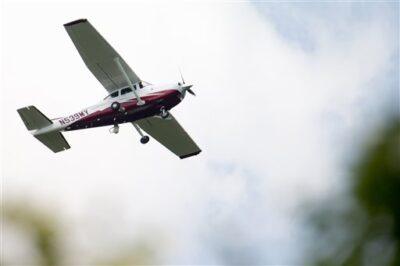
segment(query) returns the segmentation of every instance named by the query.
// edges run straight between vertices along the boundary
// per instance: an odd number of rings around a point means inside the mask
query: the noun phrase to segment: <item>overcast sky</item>
[[[369,3],[268,3],[258,2],[190,3],[186,2],[158,3],[102,1],[16,3],[2,1],[1,54],[2,183],[5,202],[25,200],[54,212],[60,219],[67,236],[67,262],[88,263],[95,258],[107,258],[119,251],[117,247],[145,240],[156,246],[158,263],[181,264],[239,263],[256,264],[301,262],[303,235],[298,211],[305,201],[315,201],[341,188],[347,175],[348,162],[354,159],[362,144],[388,113],[399,112],[399,4],[394,2]],[[28,133],[15,109],[33,104],[50,118],[67,115],[100,101],[108,93],[87,69],[62,25],[77,18],[87,18],[120,54],[140,78],[152,83],[179,82],[179,66],[188,82],[193,83],[197,97],[189,96],[171,112],[203,150],[200,155],[186,160],[180,160],[154,140],[143,146],[136,131],[130,124],[123,125],[118,135],[109,134],[107,127],[64,133],[72,149],[55,155]],[[29,258],[29,248],[9,249],[4,253],[11,258]],[[16,242],[15,237],[5,234],[5,241]]]

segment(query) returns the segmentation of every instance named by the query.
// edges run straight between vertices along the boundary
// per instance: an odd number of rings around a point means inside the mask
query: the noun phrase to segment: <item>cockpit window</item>
[[[119,91],[116,91],[110,94],[111,98],[113,98],[118,97],[119,93]]]
[[[130,88],[125,88],[121,90],[121,95],[123,95],[127,93],[132,92],[132,89]]]

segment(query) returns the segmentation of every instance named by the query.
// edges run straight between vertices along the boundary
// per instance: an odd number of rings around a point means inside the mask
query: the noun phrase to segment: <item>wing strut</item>
[[[114,60],[118,67],[121,72],[135,95],[135,96],[137,100],[137,104],[140,105],[144,105],[145,103],[139,96],[136,91],[136,89],[133,85],[122,65],[121,65],[119,57],[115,57]]]

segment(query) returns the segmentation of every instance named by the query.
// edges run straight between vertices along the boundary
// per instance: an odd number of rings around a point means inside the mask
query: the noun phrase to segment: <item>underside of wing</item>
[[[122,87],[130,86],[116,63],[115,59],[117,58],[127,74],[133,85],[141,80],[138,77],[120,56],[113,48],[97,31],[86,19],[82,19],[63,24],[66,30],[86,65],[93,74],[106,89],[109,93]]]
[[[151,136],[168,149],[182,159],[199,154],[201,151],[197,145],[180,125],[174,117],[170,114],[168,118],[164,119],[157,117],[152,117],[133,122],[136,124]]]

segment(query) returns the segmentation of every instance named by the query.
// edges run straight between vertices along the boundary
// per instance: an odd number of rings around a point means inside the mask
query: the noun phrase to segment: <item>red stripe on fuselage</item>
[[[141,97],[145,101],[145,105],[138,107],[136,98],[132,98],[127,101],[120,103],[123,110],[122,112],[116,112],[109,107],[92,113],[68,126],[65,130],[73,130],[85,128],[109,125],[117,123],[131,122],[132,121],[157,114],[162,105],[169,110],[180,102],[179,91],[175,90],[165,90]]]
[[[142,97],[140,98],[143,100],[148,104],[152,102],[153,101],[164,98],[168,96],[177,92],[176,90],[168,90],[166,91],[158,92],[153,94]],[[108,107],[108,108],[94,112],[83,118],[79,121],[91,120],[94,116],[96,119],[99,115],[103,115],[112,114],[116,112],[110,108],[112,107]],[[121,107],[125,109],[125,113],[127,111],[131,111],[137,107],[141,107],[137,105],[137,100],[136,98],[132,98],[125,102],[121,102]]]

